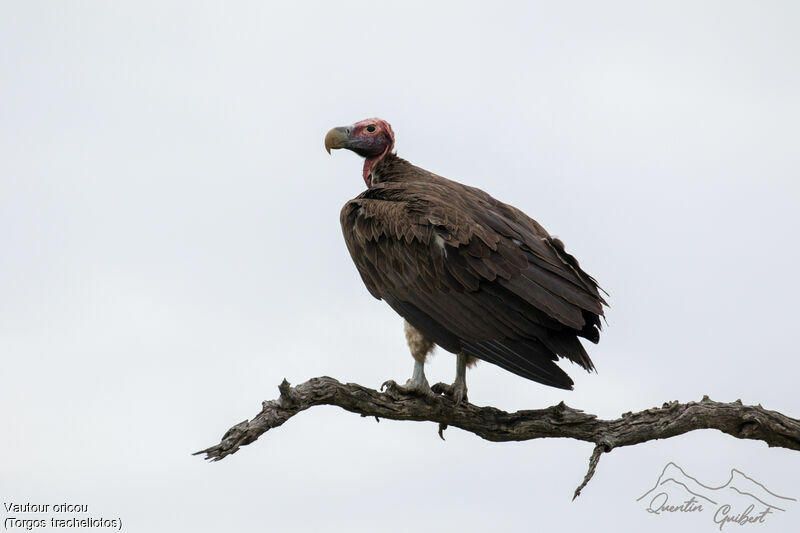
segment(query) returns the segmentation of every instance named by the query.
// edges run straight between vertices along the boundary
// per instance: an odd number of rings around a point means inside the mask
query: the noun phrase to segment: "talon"
[[[467,392],[466,386],[457,382],[453,384],[437,383],[432,388],[433,392],[450,398],[457,407],[463,401],[468,403]]]
[[[454,386],[452,392],[452,398],[456,406],[460,405],[462,401],[468,403],[466,387],[460,387]]]

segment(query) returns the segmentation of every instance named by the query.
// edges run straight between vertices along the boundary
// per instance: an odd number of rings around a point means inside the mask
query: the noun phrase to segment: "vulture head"
[[[370,175],[372,167],[394,148],[394,133],[388,122],[378,118],[363,120],[352,125],[333,128],[325,135],[325,147],[329,154],[332,149],[346,148],[365,158],[363,177],[368,187],[371,183]]]

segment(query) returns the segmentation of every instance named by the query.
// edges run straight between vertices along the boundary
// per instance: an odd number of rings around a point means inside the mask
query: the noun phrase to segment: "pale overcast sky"
[[[564,364],[576,383],[573,393],[544,387],[483,363],[467,375],[471,402],[511,410],[566,404],[608,418],[675,400],[741,400],[800,417],[798,331],[800,112],[800,11],[795,2],[403,2],[75,2],[5,1],[0,6],[0,498],[4,503],[87,503],[90,517],[119,517],[129,532],[296,531],[719,531],[708,515],[652,515],[636,499],[651,487],[669,460],[708,485],[722,485],[736,467],[779,494],[800,498],[800,454],[708,431],[616,450],[602,458],[595,477],[575,503],[570,496],[586,472],[592,445],[565,439],[496,444],[451,427],[442,443],[433,424],[368,420],[332,407],[314,407],[220,463],[208,464],[190,453],[215,443],[231,425],[254,415],[284,377],[294,384],[322,374],[376,388],[385,379],[406,380],[412,367],[399,316],[367,293],[345,248],[337,218],[342,204],[363,190],[360,159],[347,152],[325,153],[322,141],[327,129],[377,115],[393,124],[398,155],[436,173],[478,187],[521,208],[561,238],[610,294],[607,327],[598,346],[588,346],[598,374]],[[800,525],[800,503],[747,530],[784,533]],[[428,367],[430,381],[452,381],[455,358],[441,351]]]

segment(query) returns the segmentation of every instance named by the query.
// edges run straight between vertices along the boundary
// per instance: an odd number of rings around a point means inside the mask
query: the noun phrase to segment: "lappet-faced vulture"
[[[457,355],[456,376],[451,392],[457,403],[466,397],[466,368],[481,359],[536,382],[564,389],[572,389],[573,381],[555,362],[563,357],[590,371],[595,368],[578,337],[597,343],[605,301],[599,292],[597,282],[580,268],[578,261],[564,249],[564,244],[520,210],[501,202],[481,190],[448,180],[409,163],[393,153],[394,133],[388,122],[375,118],[330,130],[325,137],[326,150],[346,148],[365,158],[362,175],[368,189],[344,205],[340,219],[347,247],[366,287],[374,297],[384,300],[405,319],[405,333],[415,364],[412,377],[401,388],[412,393],[432,394],[423,370],[426,359],[435,344]]]

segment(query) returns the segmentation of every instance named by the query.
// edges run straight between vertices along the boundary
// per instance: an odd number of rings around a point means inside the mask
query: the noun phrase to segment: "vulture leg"
[[[421,394],[427,395],[431,394],[431,389],[424,373],[424,363],[415,360],[412,376],[406,383],[405,386],[401,386],[400,388],[405,390],[418,392]]]
[[[435,344],[427,338],[418,330],[409,323],[405,321],[405,336],[415,363],[412,377],[407,381],[405,385],[397,385],[398,388],[406,392],[419,394],[425,396],[430,396],[434,394],[431,389],[424,373],[424,364],[428,355],[433,349]]]
[[[452,396],[456,405],[460,404],[462,400],[467,401],[466,368],[475,364],[476,362],[475,358],[469,356],[462,353],[457,355],[456,374],[455,380],[452,386]]]

